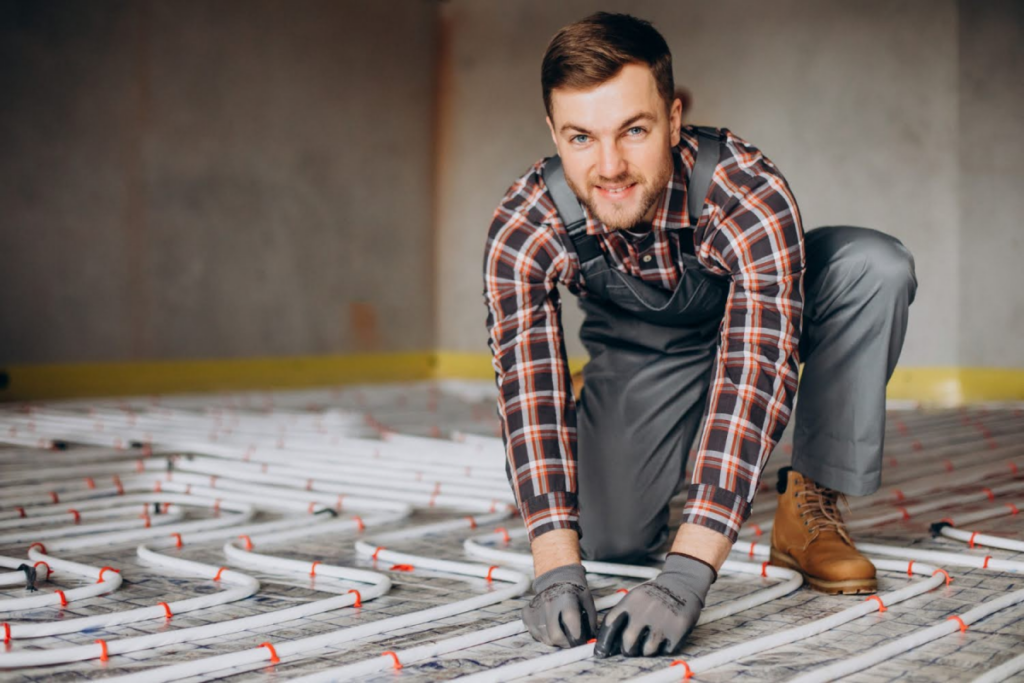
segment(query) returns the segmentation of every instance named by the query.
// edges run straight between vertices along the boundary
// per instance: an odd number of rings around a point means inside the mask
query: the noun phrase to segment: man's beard
[[[642,223],[650,210],[661,198],[672,174],[673,166],[670,157],[667,164],[663,165],[654,181],[649,183],[642,175],[627,173],[615,178],[607,179],[599,176],[588,183],[586,195],[566,176],[566,180],[573,192],[593,217],[600,221],[610,230],[627,230],[635,228]],[[608,186],[619,186],[633,184],[637,185],[636,189],[641,193],[635,207],[617,206],[614,200],[603,202],[604,206],[600,208],[594,197],[597,185]]]

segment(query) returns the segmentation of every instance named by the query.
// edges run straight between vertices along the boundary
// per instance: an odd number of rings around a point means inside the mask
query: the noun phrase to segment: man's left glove
[[[697,622],[710,586],[717,578],[717,573],[710,565],[686,555],[670,554],[666,559],[663,570],[656,578],[631,590],[606,616],[597,637],[594,654],[601,658],[621,653],[627,656],[652,656],[677,653],[688,635]]]

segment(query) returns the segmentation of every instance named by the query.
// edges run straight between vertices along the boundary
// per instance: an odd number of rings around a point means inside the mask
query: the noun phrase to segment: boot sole
[[[828,594],[841,594],[846,595],[877,593],[877,578],[840,580],[832,581],[821,579],[809,574],[801,568],[797,561],[788,555],[771,547],[770,552],[771,564],[795,570],[803,576],[810,587],[820,592]]]

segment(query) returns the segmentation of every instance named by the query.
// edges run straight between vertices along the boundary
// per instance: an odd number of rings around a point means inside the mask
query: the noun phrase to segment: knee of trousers
[[[842,289],[852,296],[866,294],[875,297],[881,296],[883,301],[905,301],[907,306],[913,302],[918,288],[913,255],[901,241],[890,235],[868,228],[846,228],[857,236],[830,264],[825,276],[838,278],[850,284]]]
[[[621,527],[614,529],[607,527],[585,528],[580,539],[580,548],[584,560],[596,561],[634,562],[644,559],[667,539],[668,535],[667,519],[665,524],[646,527],[639,525],[632,531],[623,531]]]

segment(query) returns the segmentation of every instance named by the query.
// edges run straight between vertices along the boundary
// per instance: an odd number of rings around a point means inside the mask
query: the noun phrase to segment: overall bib
[[[700,147],[686,194],[692,226],[681,228],[682,272],[676,289],[670,292],[615,269],[608,262],[595,236],[586,234],[586,216],[565,180],[559,157],[548,160],[543,176],[578,256],[585,296],[578,299],[585,316],[579,335],[591,358],[584,368],[584,388],[577,406],[578,498],[583,556],[587,559],[635,560],[657,550],[668,538],[669,501],[685,487],[685,464],[704,417],[707,392],[712,378],[730,281],[706,270],[692,253],[694,224],[699,219],[723,145],[716,129],[696,128]],[[885,406],[884,387],[897,361],[906,330],[906,312],[916,286],[910,254],[895,238],[873,230],[843,226],[810,231],[805,238],[807,261],[804,283],[807,296],[820,298],[818,307],[805,300],[804,330],[800,342],[801,358],[807,361],[799,391],[805,400],[808,393],[827,394],[805,402],[821,406],[797,413],[793,465],[798,471],[831,488],[860,496],[878,488]],[[828,347],[837,341],[856,350],[827,363]],[[893,277],[872,278],[875,263],[892,271]],[[810,356],[820,357],[821,369],[811,367]],[[849,317],[851,302],[861,313]],[[851,405],[858,415],[848,421]]]

